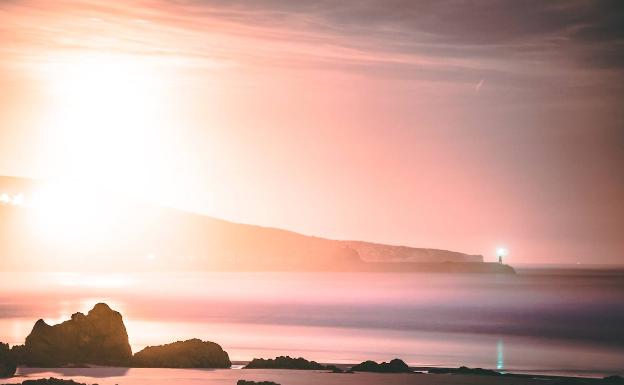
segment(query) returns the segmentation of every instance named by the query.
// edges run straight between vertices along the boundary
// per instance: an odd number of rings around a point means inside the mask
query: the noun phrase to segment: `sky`
[[[455,250],[494,258],[497,246],[507,247],[509,263],[624,263],[624,110],[624,3],[616,1],[352,1],[94,1],[34,1],[0,0],[0,174],[91,181],[157,202],[234,221],[288,229],[313,235]]]

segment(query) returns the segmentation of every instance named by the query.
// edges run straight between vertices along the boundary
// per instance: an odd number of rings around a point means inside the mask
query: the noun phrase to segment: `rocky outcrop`
[[[228,355],[217,343],[196,339],[184,341],[180,341],[168,344],[156,346],[149,346],[135,354],[131,361],[132,367],[169,368],[228,368],[232,365]]]
[[[293,358],[289,356],[280,356],[274,359],[269,359],[255,358],[242,369],[284,369],[307,370],[329,370],[333,371],[339,369],[332,365],[326,366],[314,361],[309,361],[303,358]]]
[[[407,373],[412,371],[407,364],[403,361],[399,359],[394,359],[389,362],[378,363],[374,361],[366,361],[352,367],[350,370],[354,372],[366,372],[389,373]]]
[[[58,379],[58,378],[51,377],[49,378],[36,379],[30,380],[26,380],[21,383],[21,385],[88,385],[86,384],[77,382],[73,380]],[[97,384],[92,384],[95,385]]]
[[[242,380],[238,380],[237,383],[237,385],[280,385],[280,384],[270,381],[258,381],[260,382],[254,381]]]
[[[458,368],[432,368],[428,370],[429,373],[436,374],[452,374],[473,375],[496,376],[500,376],[501,373],[493,370],[480,368],[469,368],[465,366],[462,366]]]
[[[171,368],[229,368],[231,364],[227,353],[216,343],[196,339],[180,341],[165,345],[147,347],[133,356],[128,340],[128,336],[120,313],[113,310],[105,303],[98,303],[87,314],[75,313],[69,320],[57,325],[51,326],[40,319],[35,324],[24,345],[18,345],[9,350],[8,345],[0,344],[0,374],[4,373],[3,368],[8,363],[6,372],[12,375],[15,370],[13,363],[34,367],[60,367],[93,364],[93,365]]]
[[[60,324],[51,326],[47,324],[41,319],[36,322],[31,332],[26,339],[24,347],[19,350],[19,360],[21,364],[34,367],[57,367],[69,365],[89,364],[115,366],[127,366],[132,355],[127,333],[120,313],[112,310],[109,306],[103,303],[98,303],[87,314],[77,313],[73,314],[71,319]]]
[[[13,376],[17,368],[17,363],[15,358],[9,348],[9,345],[0,342],[0,378],[4,378]]]

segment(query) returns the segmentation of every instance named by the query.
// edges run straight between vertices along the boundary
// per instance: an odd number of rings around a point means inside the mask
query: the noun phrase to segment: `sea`
[[[456,367],[461,365],[494,369],[504,372],[597,377],[624,373],[624,269],[615,267],[543,266],[516,267],[516,275],[474,274],[280,272],[238,272],[60,273],[0,272],[0,340],[11,345],[22,344],[37,319],[41,318],[50,324],[62,322],[76,312],[87,312],[95,303],[104,302],[122,314],[134,352],[148,346],[195,338],[217,342],[228,352],[231,360],[241,364],[254,358],[270,358],[282,355],[302,357],[324,363],[351,364],[366,360],[387,361],[398,357],[414,367]],[[149,376],[145,370],[131,369],[119,374],[138,373]],[[31,369],[21,368],[22,375]]]

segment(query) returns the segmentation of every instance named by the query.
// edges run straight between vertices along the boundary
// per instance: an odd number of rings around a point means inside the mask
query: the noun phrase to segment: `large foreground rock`
[[[41,319],[36,322],[30,334],[26,339],[24,347],[20,349],[19,358],[20,363],[33,367],[56,367],[74,364],[89,364],[115,366],[127,366],[132,355],[127,333],[120,313],[112,310],[109,306],[103,303],[98,303],[85,315],[81,313],[76,313],[72,315],[71,319],[60,324],[52,326],[48,325]]]
[[[132,359],[132,367],[165,368],[227,368],[231,367],[231,362],[227,353],[217,343],[196,339],[191,339],[158,346],[149,346],[135,354]]]
[[[8,344],[0,343],[0,378],[4,378],[13,376],[16,370],[17,366],[16,360],[14,356],[11,352]]]

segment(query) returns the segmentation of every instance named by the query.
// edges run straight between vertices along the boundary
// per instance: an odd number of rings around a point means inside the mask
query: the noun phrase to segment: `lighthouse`
[[[508,253],[507,249],[504,247],[498,247],[496,251],[496,254],[498,258],[498,263],[502,264],[503,262],[503,257],[506,257]]]

